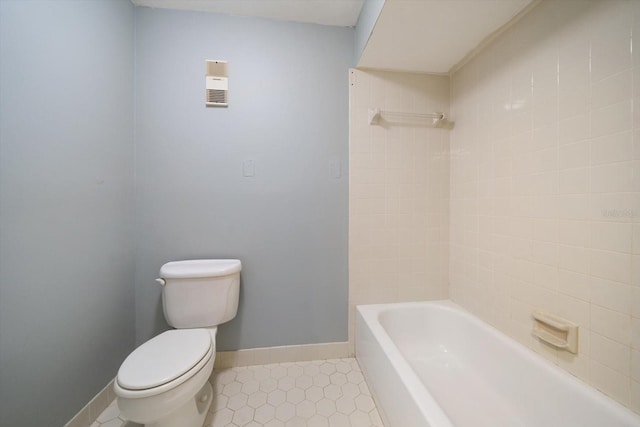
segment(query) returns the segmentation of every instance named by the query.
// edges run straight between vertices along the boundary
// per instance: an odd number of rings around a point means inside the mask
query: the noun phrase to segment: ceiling
[[[159,8],[200,11],[242,16],[248,16],[278,20],[346,27],[352,27],[356,25],[364,0],[131,0],[137,6],[143,6]]]
[[[488,37],[507,23],[530,4],[533,0],[386,0],[374,29],[357,66],[363,67],[416,72],[447,73]]]
[[[485,40],[526,9],[531,7],[539,0],[386,0],[365,48],[358,62],[358,67],[428,73],[449,73]],[[288,21],[347,27],[355,26],[365,0],[130,0],[137,6],[210,12]]]

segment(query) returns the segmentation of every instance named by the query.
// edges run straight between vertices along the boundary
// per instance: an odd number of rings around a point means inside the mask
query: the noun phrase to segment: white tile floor
[[[382,423],[360,369],[355,359],[351,358],[240,367],[217,370],[213,382],[215,394],[213,402],[204,427],[255,427],[259,426],[272,427],[383,427]],[[137,427],[138,425],[121,419],[114,401],[98,418],[91,427]]]

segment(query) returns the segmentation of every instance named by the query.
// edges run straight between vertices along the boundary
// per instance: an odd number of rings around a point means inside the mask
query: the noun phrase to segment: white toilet
[[[133,351],[121,365],[114,386],[118,406],[124,418],[149,427],[201,427],[213,398],[212,388],[208,380],[212,372],[216,353],[215,340],[218,325],[234,318],[237,312],[239,296],[239,277],[242,263],[238,260],[187,260],[167,263],[161,267],[159,281],[162,285],[163,308],[167,322],[176,329],[167,331],[151,339]]]

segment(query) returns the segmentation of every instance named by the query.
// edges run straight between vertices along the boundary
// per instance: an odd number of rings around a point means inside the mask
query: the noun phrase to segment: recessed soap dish
[[[533,313],[534,322],[533,335],[553,346],[574,353],[578,353],[578,325],[558,316],[536,309]]]

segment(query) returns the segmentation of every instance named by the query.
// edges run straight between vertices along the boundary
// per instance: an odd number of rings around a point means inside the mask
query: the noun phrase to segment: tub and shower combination
[[[519,426],[554,427],[640,427],[640,417],[470,314],[451,301],[425,302],[358,306],[357,311],[356,338],[356,355],[373,395],[386,427],[514,427]]]

